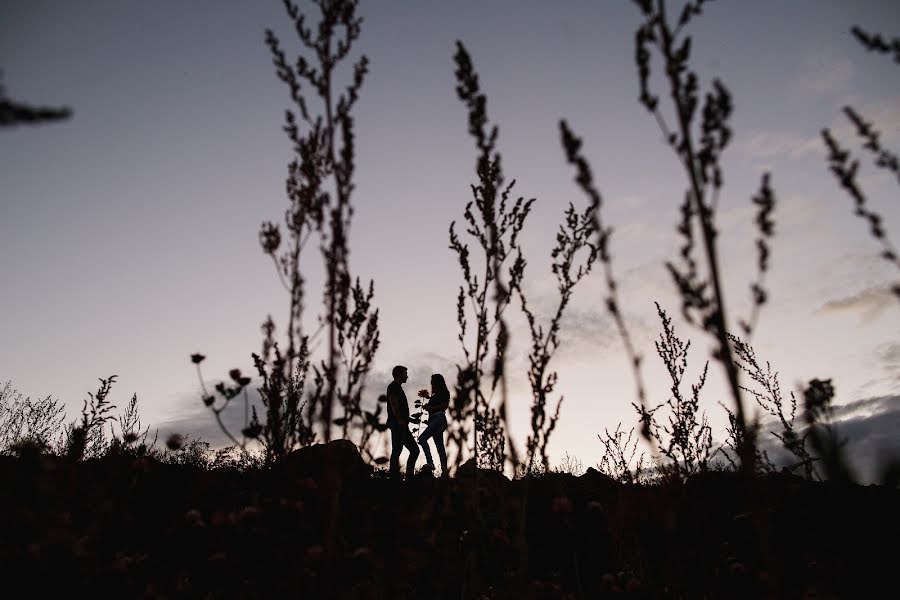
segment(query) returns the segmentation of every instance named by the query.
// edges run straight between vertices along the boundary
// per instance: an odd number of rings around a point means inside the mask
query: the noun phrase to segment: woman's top
[[[449,392],[441,390],[440,391],[434,392],[424,407],[429,412],[429,418],[436,416],[438,413],[442,413],[449,407]]]

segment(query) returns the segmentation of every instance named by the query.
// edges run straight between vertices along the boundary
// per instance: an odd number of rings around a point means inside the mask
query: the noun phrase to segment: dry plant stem
[[[528,375],[532,393],[531,421],[532,431],[526,443],[526,465],[531,467],[539,454],[545,472],[550,467],[546,449],[558,419],[562,396],[557,403],[555,413],[548,420],[546,411],[548,396],[552,393],[558,378],[557,372],[549,370],[549,365],[560,344],[559,334],[564,314],[577,284],[589,274],[600,252],[599,246],[591,241],[595,232],[597,203],[593,202],[581,213],[577,213],[571,203],[566,211],[564,222],[557,234],[557,244],[550,254],[553,259],[552,272],[556,277],[560,300],[546,330],[539,324],[536,315],[528,306],[526,295],[520,285],[515,289],[521,299],[522,310],[526,317],[533,346],[529,355],[530,369]]]
[[[843,111],[847,117],[855,126],[858,134],[864,141],[863,148],[867,150],[874,155],[874,163],[876,167],[884,169],[892,173],[900,184],[900,158],[894,153],[883,147],[880,141],[880,134],[871,123],[867,121],[851,106],[844,106]]]
[[[626,439],[625,434],[621,429],[622,425],[620,422],[612,434],[606,428],[603,436],[597,435],[604,446],[604,453],[597,465],[601,472],[622,483],[637,483],[644,466],[644,453],[640,455],[632,473],[631,464],[635,458],[639,436],[634,435],[634,427],[629,431]]]
[[[855,202],[855,215],[869,222],[871,235],[882,245],[882,257],[900,269],[900,256],[883,229],[881,216],[869,208],[866,197],[856,179],[860,161],[853,159],[850,152],[842,148],[828,129],[822,129],[822,136],[828,151],[829,168],[841,186]],[[881,145],[879,132],[854,109],[845,105],[843,112],[856,128],[858,134],[864,141],[863,147],[874,155],[876,167],[888,170],[900,183],[900,160],[895,153],[889,151]],[[854,25],[850,30],[854,36],[867,50],[883,53],[893,53],[895,62],[900,65],[900,38],[895,38],[889,43],[879,34],[871,34]],[[900,281],[892,285],[892,292],[900,301]]]
[[[646,389],[641,370],[642,357],[636,350],[619,306],[618,287],[614,274],[609,244],[613,228],[605,225],[602,216],[602,197],[595,185],[590,165],[581,152],[582,140],[574,135],[567,123],[563,119],[560,123],[560,135],[563,148],[568,163],[576,168],[575,182],[588,198],[592,209],[593,229],[597,236],[596,247],[603,270],[607,293],[605,304],[613,318],[619,335],[623,342],[633,375],[640,404],[646,408]]]
[[[246,442],[239,442],[230,432],[221,419],[221,413],[229,402],[226,400],[225,404],[217,409],[214,407],[215,397],[210,394],[207,389],[202,375],[202,371],[200,365],[200,361],[195,361],[195,367],[202,392],[204,401],[211,409],[218,425],[220,429],[229,439],[234,446],[240,447],[243,452],[246,448]]]
[[[807,478],[812,479],[814,474],[813,459],[806,447],[809,430],[802,433],[798,432],[795,423],[797,405],[795,393],[791,392],[789,414],[785,413],[785,403],[781,390],[777,372],[773,373],[769,362],[765,362],[765,369],[760,365],[754,350],[748,343],[733,335],[729,335],[736,354],[736,366],[747,374],[750,379],[758,385],[760,389],[741,388],[753,397],[761,408],[778,420],[781,425],[781,432],[771,431],[772,435],[781,442],[785,449],[792,453],[799,462],[791,466],[791,470],[802,467]],[[760,463],[765,457],[761,455],[756,459]]]
[[[720,450],[713,450],[712,433],[705,414],[699,411],[699,396],[706,380],[708,361],[704,367],[697,384],[691,385],[691,395],[687,397],[680,391],[687,365],[687,356],[691,341],[684,342],[675,335],[671,319],[657,303],[656,307],[664,329],[655,345],[658,354],[666,366],[671,382],[669,399],[650,410],[633,403],[643,426],[648,433],[654,446],[668,459],[665,469],[683,481],[689,476],[707,470],[710,458]],[[667,424],[660,424],[657,415],[661,408],[667,408],[669,413]]]
[[[709,93],[703,111],[703,157],[696,153],[690,128],[691,120],[698,105],[696,74],[686,69],[691,46],[689,36],[675,51],[673,31],[667,21],[664,0],[635,0],[647,20],[638,32],[636,57],[641,88],[640,102],[661,121],[657,98],[648,92],[649,70],[649,54],[644,46],[650,40],[656,45],[662,56],[670,93],[677,117],[679,137],[670,135],[667,139],[681,160],[687,173],[690,186],[682,208],[683,216],[681,231],[688,241],[681,253],[690,267],[686,276],[670,266],[681,292],[686,316],[688,307],[700,308],[704,315],[703,326],[718,342],[713,356],[722,363],[735,412],[734,420],[740,446],[741,470],[749,492],[750,510],[768,571],[774,574],[777,586],[782,579],[778,565],[772,563],[768,533],[756,500],[753,464],[756,456],[755,430],[749,429],[743,404],[739,375],[728,340],[727,315],[715,238],[714,207],[706,203],[701,179],[718,189],[722,183],[718,157],[731,135],[724,121],[730,112],[730,97],[720,82],[714,82],[716,95]],[[709,280],[699,284],[696,280],[696,266],[689,254],[692,246],[691,225],[694,216],[700,228]],[[679,19],[679,26],[688,22],[695,15],[700,13],[703,0],[685,4]],[[707,286],[712,288],[712,298],[708,296]],[[688,76],[682,80],[685,70]]]
[[[851,27],[851,32],[858,41],[870,51],[886,54],[893,54],[894,62],[900,65],[900,37],[895,37],[889,42],[877,33],[872,34],[865,31],[857,26]]]
[[[52,442],[51,438],[63,425],[65,418],[65,409],[61,402],[48,396],[46,398],[34,400],[30,397],[26,397],[13,388],[10,380],[0,390],[0,452],[16,451],[17,448],[30,443],[43,450],[50,450]]]
[[[2,73],[0,73],[0,127],[14,127],[18,125],[36,125],[58,121],[65,120],[71,117],[73,111],[68,107],[56,107],[36,106],[21,102],[15,101],[8,97],[2,83]]]
[[[765,277],[769,267],[770,248],[769,243],[774,235],[774,222],[770,216],[775,206],[775,199],[769,181],[769,173],[764,173],[759,192],[752,200],[758,208],[756,219],[759,236],[756,241],[757,253],[757,278],[750,286],[752,305],[750,317],[746,320],[739,319],[739,324],[747,337],[749,342],[756,327],[762,307],[768,299],[768,294],[765,287]]]
[[[457,254],[464,282],[459,291],[457,304],[460,332],[458,337],[462,346],[466,364],[458,367],[457,399],[454,408],[454,421],[458,430],[451,433],[451,438],[458,447],[457,467],[461,459],[464,441],[467,436],[465,423],[473,419],[473,451],[477,464],[482,435],[479,428],[487,423],[490,399],[485,396],[482,383],[493,345],[493,365],[490,388],[492,397],[499,383],[501,389],[500,418],[505,426],[506,411],[505,356],[509,334],[503,315],[511,300],[510,290],[516,289],[525,265],[517,240],[533,201],[519,197],[510,207],[509,198],[514,182],[504,186],[500,154],[496,149],[497,127],[489,124],[486,112],[486,97],[481,91],[469,56],[462,44],[457,41],[456,64],[457,95],[468,108],[469,132],[475,140],[478,153],[476,168],[479,184],[471,186],[473,197],[464,210],[466,233],[475,239],[484,256],[481,276],[473,274],[468,245],[462,242],[455,229],[456,222],[450,223],[450,248]],[[467,339],[467,307],[474,317],[474,348],[470,349]],[[509,284],[504,283],[504,274],[509,276]],[[504,272],[510,258],[513,264]],[[517,453],[511,444],[513,457]]]
[[[680,136],[684,150],[682,161],[688,176],[690,185],[689,200],[693,207],[694,214],[698,216],[709,275],[712,286],[714,305],[709,317],[712,332],[718,343],[718,348],[714,354],[724,368],[739,427],[746,430],[746,419],[740,387],[738,371],[734,365],[727,334],[727,317],[724,295],[722,290],[719,260],[715,239],[717,232],[712,221],[713,213],[704,200],[704,194],[697,171],[697,161],[689,119],[689,112],[680,94],[684,84],[680,79],[680,72],[673,66],[679,62],[674,55],[674,41],[666,19],[665,0],[657,0],[657,14],[656,31],[660,37],[658,45],[664,57],[671,96],[676,109]],[[752,473],[753,450],[748,447],[741,450],[743,468]]]
[[[854,214],[864,220],[868,222],[871,236],[881,245],[881,257],[900,270],[900,255],[889,239],[882,225],[882,217],[870,208],[865,194],[857,181],[859,161],[851,158],[850,152],[842,148],[828,129],[823,129],[822,136],[828,152],[829,169],[837,180],[839,185],[854,200]],[[892,290],[895,296],[900,300],[900,282],[893,284]]]
[[[203,400],[228,438],[245,451],[248,439],[258,440],[264,449],[266,465],[285,456],[296,448],[313,443],[317,426],[327,442],[331,438],[333,425],[341,426],[343,437],[350,437],[351,429],[360,431],[358,442],[365,447],[377,425],[381,406],[376,412],[362,411],[361,401],[366,379],[379,344],[378,312],[373,305],[374,285],[365,290],[357,278],[355,285],[349,273],[347,238],[353,211],[350,202],[354,169],[353,109],[369,65],[364,55],[354,63],[349,83],[339,92],[334,86],[336,69],[349,54],[354,41],[359,37],[361,20],[355,16],[356,0],[313,0],[321,15],[314,27],[308,27],[306,17],[291,0],[283,2],[304,51],[290,64],[276,35],[267,29],[265,38],[279,79],[289,87],[295,111],[286,110],[284,131],[293,144],[295,159],[289,164],[285,187],[290,204],[284,216],[288,237],[287,248],[280,251],[282,235],[277,224],[264,222],[258,235],[263,251],[273,260],[279,279],[289,293],[286,353],[282,353],[275,339],[275,324],[270,315],[261,326],[264,334],[261,354],[251,354],[261,383],[260,396],[266,415],[265,424],[259,421],[255,406],[251,409],[247,392],[251,379],[233,368],[229,374],[235,385],[220,382],[215,389],[225,402],[216,407],[216,398],[207,392],[198,367],[204,356],[193,355],[204,396]],[[300,265],[302,250],[314,234],[318,237],[327,275],[323,293],[324,314],[319,317],[319,328],[310,336],[303,333],[304,281]],[[236,396],[243,395],[245,424],[241,443],[226,428],[221,415]],[[322,331],[328,331],[327,355],[312,367],[310,345]],[[345,413],[340,419],[332,419],[336,399]],[[323,106],[318,114],[310,110],[310,97]],[[309,370],[314,374],[311,390],[305,390]],[[340,376],[347,377],[342,386]]]

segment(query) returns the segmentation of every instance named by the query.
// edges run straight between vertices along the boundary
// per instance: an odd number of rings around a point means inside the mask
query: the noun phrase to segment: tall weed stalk
[[[245,399],[245,424],[240,442],[226,430],[226,434],[243,449],[250,438],[260,440],[270,461],[279,459],[293,449],[310,443],[319,435],[330,441],[335,425],[345,439],[351,437],[365,449],[379,420],[380,404],[372,412],[363,409],[363,391],[379,344],[378,311],[374,304],[374,283],[365,286],[351,275],[349,263],[349,236],[353,213],[351,198],[354,189],[355,149],[352,111],[369,66],[366,56],[359,56],[352,65],[346,85],[340,87],[341,70],[362,30],[356,0],[313,0],[320,14],[315,24],[290,0],[283,2],[303,50],[295,61],[289,61],[278,37],[269,29],[265,35],[279,79],[288,86],[294,107],[286,111],[284,130],[293,145],[295,155],[288,167],[286,189],[289,205],[284,218],[285,235],[274,222],[264,222],[259,234],[263,252],[271,257],[280,280],[289,295],[285,345],[280,346],[275,337],[276,324],[270,315],[264,322],[262,352],[252,356],[261,385],[258,390],[265,409],[265,422],[247,408],[246,388],[251,381],[235,369],[231,373],[232,384],[218,386],[219,399],[204,391],[204,399],[225,431],[220,414],[234,398]],[[304,328],[306,281],[301,256],[311,237],[317,239],[326,274],[318,329],[310,334]],[[326,336],[324,357],[316,360],[314,351],[322,335]]]

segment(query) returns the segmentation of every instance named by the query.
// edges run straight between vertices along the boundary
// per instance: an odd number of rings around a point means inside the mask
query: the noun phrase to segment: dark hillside
[[[864,597],[891,587],[893,551],[884,549],[897,539],[900,492],[882,487],[844,486],[779,475],[759,478],[750,494],[737,474],[711,473],[678,485],[624,486],[591,469],[580,477],[556,473],[512,481],[494,472],[464,468],[450,481],[420,476],[409,482],[393,480],[367,467],[346,441],[298,451],[269,470],[204,469],[118,455],[76,463],[48,455],[0,459],[0,563],[7,574],[6,585],[22,584],[32,598],[89,593],[103,597],[194,598],[216,597],[481,598],[586,598],[621,593],[639,597]]]

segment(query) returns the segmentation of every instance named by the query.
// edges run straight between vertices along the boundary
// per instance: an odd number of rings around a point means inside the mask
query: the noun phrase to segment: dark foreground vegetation
[[[711,357],[727,384],[728,439],[716,443],[700,400],[709,364],[686,393],[687,343],[676,336],[671,317],[657,304],[664,331],[655,346],[671,378],[670,396],[658,403],[642,379],[642,355],[629,333],[620,302],[601,195],[579,137],[566,121],[559,122],[561,147],[587,207],[567,204],[551,255],[560,298],[555,311],[538,315],[523,286],[527,261],[518,240],[534,201],[516,197],[501,165],[497,126],[486,115],[487,100],[470,55],[460,42],[454,55],[456,93],[465,106],[476,151],[475,180],[458,229],[451,223],[448,234],[462,274],[456,314],[462,351],[446,431],[455,477],[436,480],[429,472],[401,481],[380,470],[371,436],[388,428],[366,384],[381,340],[373,285],[352,274],[349,263],[355,162],[353,109],[369,67],[367,58],[350,53],[362,26],[355,0],[313,0],[309,13],[284,0],[302,52],[295,61],[272,30],[265,33],[278,77],[290,88],[292,104],[283,124],[294,150],[285,185],[289,203],[284,224],[263,223],[258,236],[290,298],[287,319],[264,321],[262,351],[252,355],[254,376],[236,367],[214,385],[199,371],[205,355],[193,354],[204,404],[232,443],[233,453],[208,454],[208,445],[173,435],[159,450],[138,417],[136,395],[118,418],[108,397],[114,375],[85,401],[80,418],[66,425],[60,401],[27,399],[7,385],[0,390],[0,559],[6,589],[25,590],[29,597],[202,598],[591,598],[609,595],[655,598],[879,598],[892,587],[899,504],[896,461],[885,456],[883,486],[860,486],[846,462],[833,417],[834,384],[826,376],[783,394],[776,373],[749,345],[766,298],[775,195],[768,173],[751,199],[756,213],[756,278],[749,285],[753,307],[744,319],[726,311],[725,265],[719,253],[716,211],[724,177],[720,159],[731,138],[732,97],[720,79],[705,88],[691,66],[690,23],[703,12],[706,0],[679,3],[639,0],[634,50],[640,103],[651,113],[684,170],[685,180],[674,188],[681,198],[678,260],[666,263],[679,296],[682,317],[715,342]],[[637,428],[605,429],[600,469],[577,476],[549,469],[548,444],[561,412],[552,360],[561,342],[560,325],[575,286],[595,268],[602,271],[606,292],[598,310],[605,309],[623,344],[636,387]],[[507,424],[507,349],[515,334],[505,320],[519,306],[527,324],[531,424],[519,448]],[[822,133],[829,169],[880,247],[882,258],[900,267],[897,254],[857,179],[858,161],[827,128]],[[308,330],[305,248],[310,238],[318,243],[325,275],[317,330]],[[881,147],[878,132],[852,107],[844,110],[878,167],[900,177],[896,155]],[[853,27],[852,33],[867,50],[899,58],[900,43]],[[0,125],[66,118],[66,110],[9,113],[0,101]],[[768,435],[776,438],[790,462],[771,460],[757,441]],[[244,427],[230,432],[222,414],[243,402]],[[651,469],[637,453],[638,435],[651,446]],[[771,415],[774,429],[767,432],[747,405]],[[250,388],[257,390],[262,408],[250,407]]]
[[[408,482],[391,478],[367,465],[350,442],[338,441],[301,449],[269,468],[222,465],[218,469],[164,462],[123,452],[78,462],[46,453],[0,457],[0,558],[10,586],[15,581],[33,597],[71,597],[74,593],[119,598],[298,597],[397,598],[578,598],[625,594],[634,597],[870,597],[893,586],[891,543],[897,539],[900,490],[812,481],[780,473],[756,478],[750,494],[740,473],[708,472],[678,484],[621,484],[591,468],[579,477],[557,472],[511,480],[494,471],[474,471],[470,462],[451,480],[419,475]]]

